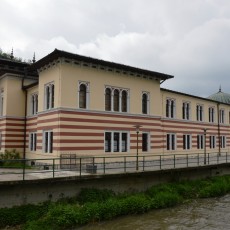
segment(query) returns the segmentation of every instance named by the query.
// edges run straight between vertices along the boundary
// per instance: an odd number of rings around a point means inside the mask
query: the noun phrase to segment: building
[[[174,76],[83,56],[55,49],[54,51],[38,61],[31,64],[10,60],[0,59],[0,144],[2,152],[7,149],[18,149],[25,158],[51,158],[58,157],[63,153],[73,153],[78,155],[95,156],[131,155],[136,153],[137,145],[137,132],[136,127],[141,126],[138,135],[138,146],[140,154],[178,154],[203,153],[205,144],[208,152],[220,153],[229,151],[230,105],[230,95],[218,92],[222,96],[212,95],[209,99],[161,88],[161,83]]]

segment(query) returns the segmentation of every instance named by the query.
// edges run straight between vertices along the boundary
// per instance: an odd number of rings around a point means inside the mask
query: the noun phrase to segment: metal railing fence
[[[88,176],[92,174],[111,174],[120,173],[139,172],[163,170],[179,168],[198,167],[208,165],[215,165],[223,163],[230,163],[230,153],[226,152],[221,154],[215,153],[206,153],[206,160],[203,153],[193,154],[178,154],[162,155],[148,154],[136,156],[135,155],[115,156],[102,156],[80,157],[71,155],[66,155],[61,158],[45,159],[24,159],[4,160],[0,160],[0,181],[28,180],[63,177],[79,177]]]

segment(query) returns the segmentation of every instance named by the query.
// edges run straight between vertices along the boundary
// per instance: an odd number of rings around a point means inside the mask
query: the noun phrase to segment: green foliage
[[[203,186],[200,188],[198,196],[201,198],[216,197],[221,196],[229,192],[230,192],[230,178],[225,176],[226,177],[218,177],[212,178],[208,181],[207,181],[205,186]]]
[[[178,193],[171,193],[168,191],[162,191],[157,194],[151,199],[151,208],[154,209],[172,207],[182,202],[183,199],[182,198]]]
[[[13,149],[14,150],[5,150],[5,152],[4,153],[0,153],[0,165],[1,167],[14,168],[22,168],[24,167],[24,163],[21,161],[19,160],[21,159],[20,154],[17,150]],[[25,167],[28,168],[28,166]]]
[[[0,153],[0,159],[5,160],[11,160],[20,159],[20,153],[15,149],[11,150],[12,151],[8,150],[4,150],[6,151],[4,153]]]
[[[1,48],[0,49],[0,58],[2,58],[11,60],[11,54],[9,53],[3,52]],[[13,58],[14,61],[22,62],[22,58],[14,57]]]
[[[13,226],[20,224],[24,224],[24,229],[31,230],[69,229],[92,222],[111,219],[119,216],[131,214],[141,214],[153,209],[165,208],[177,205],[193,198],[211,197],[223,195],[230,192],[230,176],[223,176],[221,177],[217,177],[206,180],[188,181],[177,183],[169,183],[151,187],[144,193],[136,193],[130,194],[126,193],[117,195],[111,190],[87,189],[82,189],[82,190],[77,198],[67,199],[63,199],[55,203],[46,203],[39,205],[27,205],[19,207],[0,209],[0,227]]]
[[[11,208],[4,208],[0,209],[0,227],[11,226],[19,225],[20,224],[24,223],[29,220],[33,220],[38,219],[42,216],[47,212],[47,203],[45,203],[41,205],[33,205],[29,204],[29,205],[18,206]]]
[[[93,188],[85,188],[83,189],[82,189],[78,196],[78,200],[80,204],[86,203],[89,202],[102,202],[110,198],[115,196],[115,193],[111,190],[106,189],[102,190]]]

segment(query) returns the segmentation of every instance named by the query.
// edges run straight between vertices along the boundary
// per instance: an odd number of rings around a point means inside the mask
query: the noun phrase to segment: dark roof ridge
[[[143,69],[113,62],[103,60],[72,53],[56,49],[55,50],[33,64],[32,63],[31,68],[36,69],[38,69],[55,60],[61,57],[78,60],[81,61],[89,63],[103,65],[111,68],[115,68],[137,73],[147,75],[153,76],[158,78],[166,80],[167,79],[173,78],[173,76],[171,75],[166,74],[148,70]]]
[[[221,102],[207,98],[194,95],[181,92],[168,89],[164,88],[161,88],[159,89],[165,91],[178,94],[186,96],[195,98],[208,101],[212,102],[217,103],[228,105],[230,104],[222,102]]]

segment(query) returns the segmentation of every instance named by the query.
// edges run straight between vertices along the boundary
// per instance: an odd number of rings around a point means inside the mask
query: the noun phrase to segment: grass
[[[230,176],[222,176],[204,180],[188,181],[162,184],[157,186],[153,186],[144,192],[130,194],[126,193],[120,194],[115,194],[112,190],[87,189],[83,189],[77,197],[68,199],[63,199],[55,203],[48,202],[37,205],[26,205],[17,207],[0,209],[0,227],[20,225],[22,229],[32,230],[41,229],[45,230],[56,229],[68,229],[86,224],[92,222],[112,219],[122,215],[141,214],[149,211],[150,210],[170,207],[199,198],[215,197],[224,195],[230,192]]]

